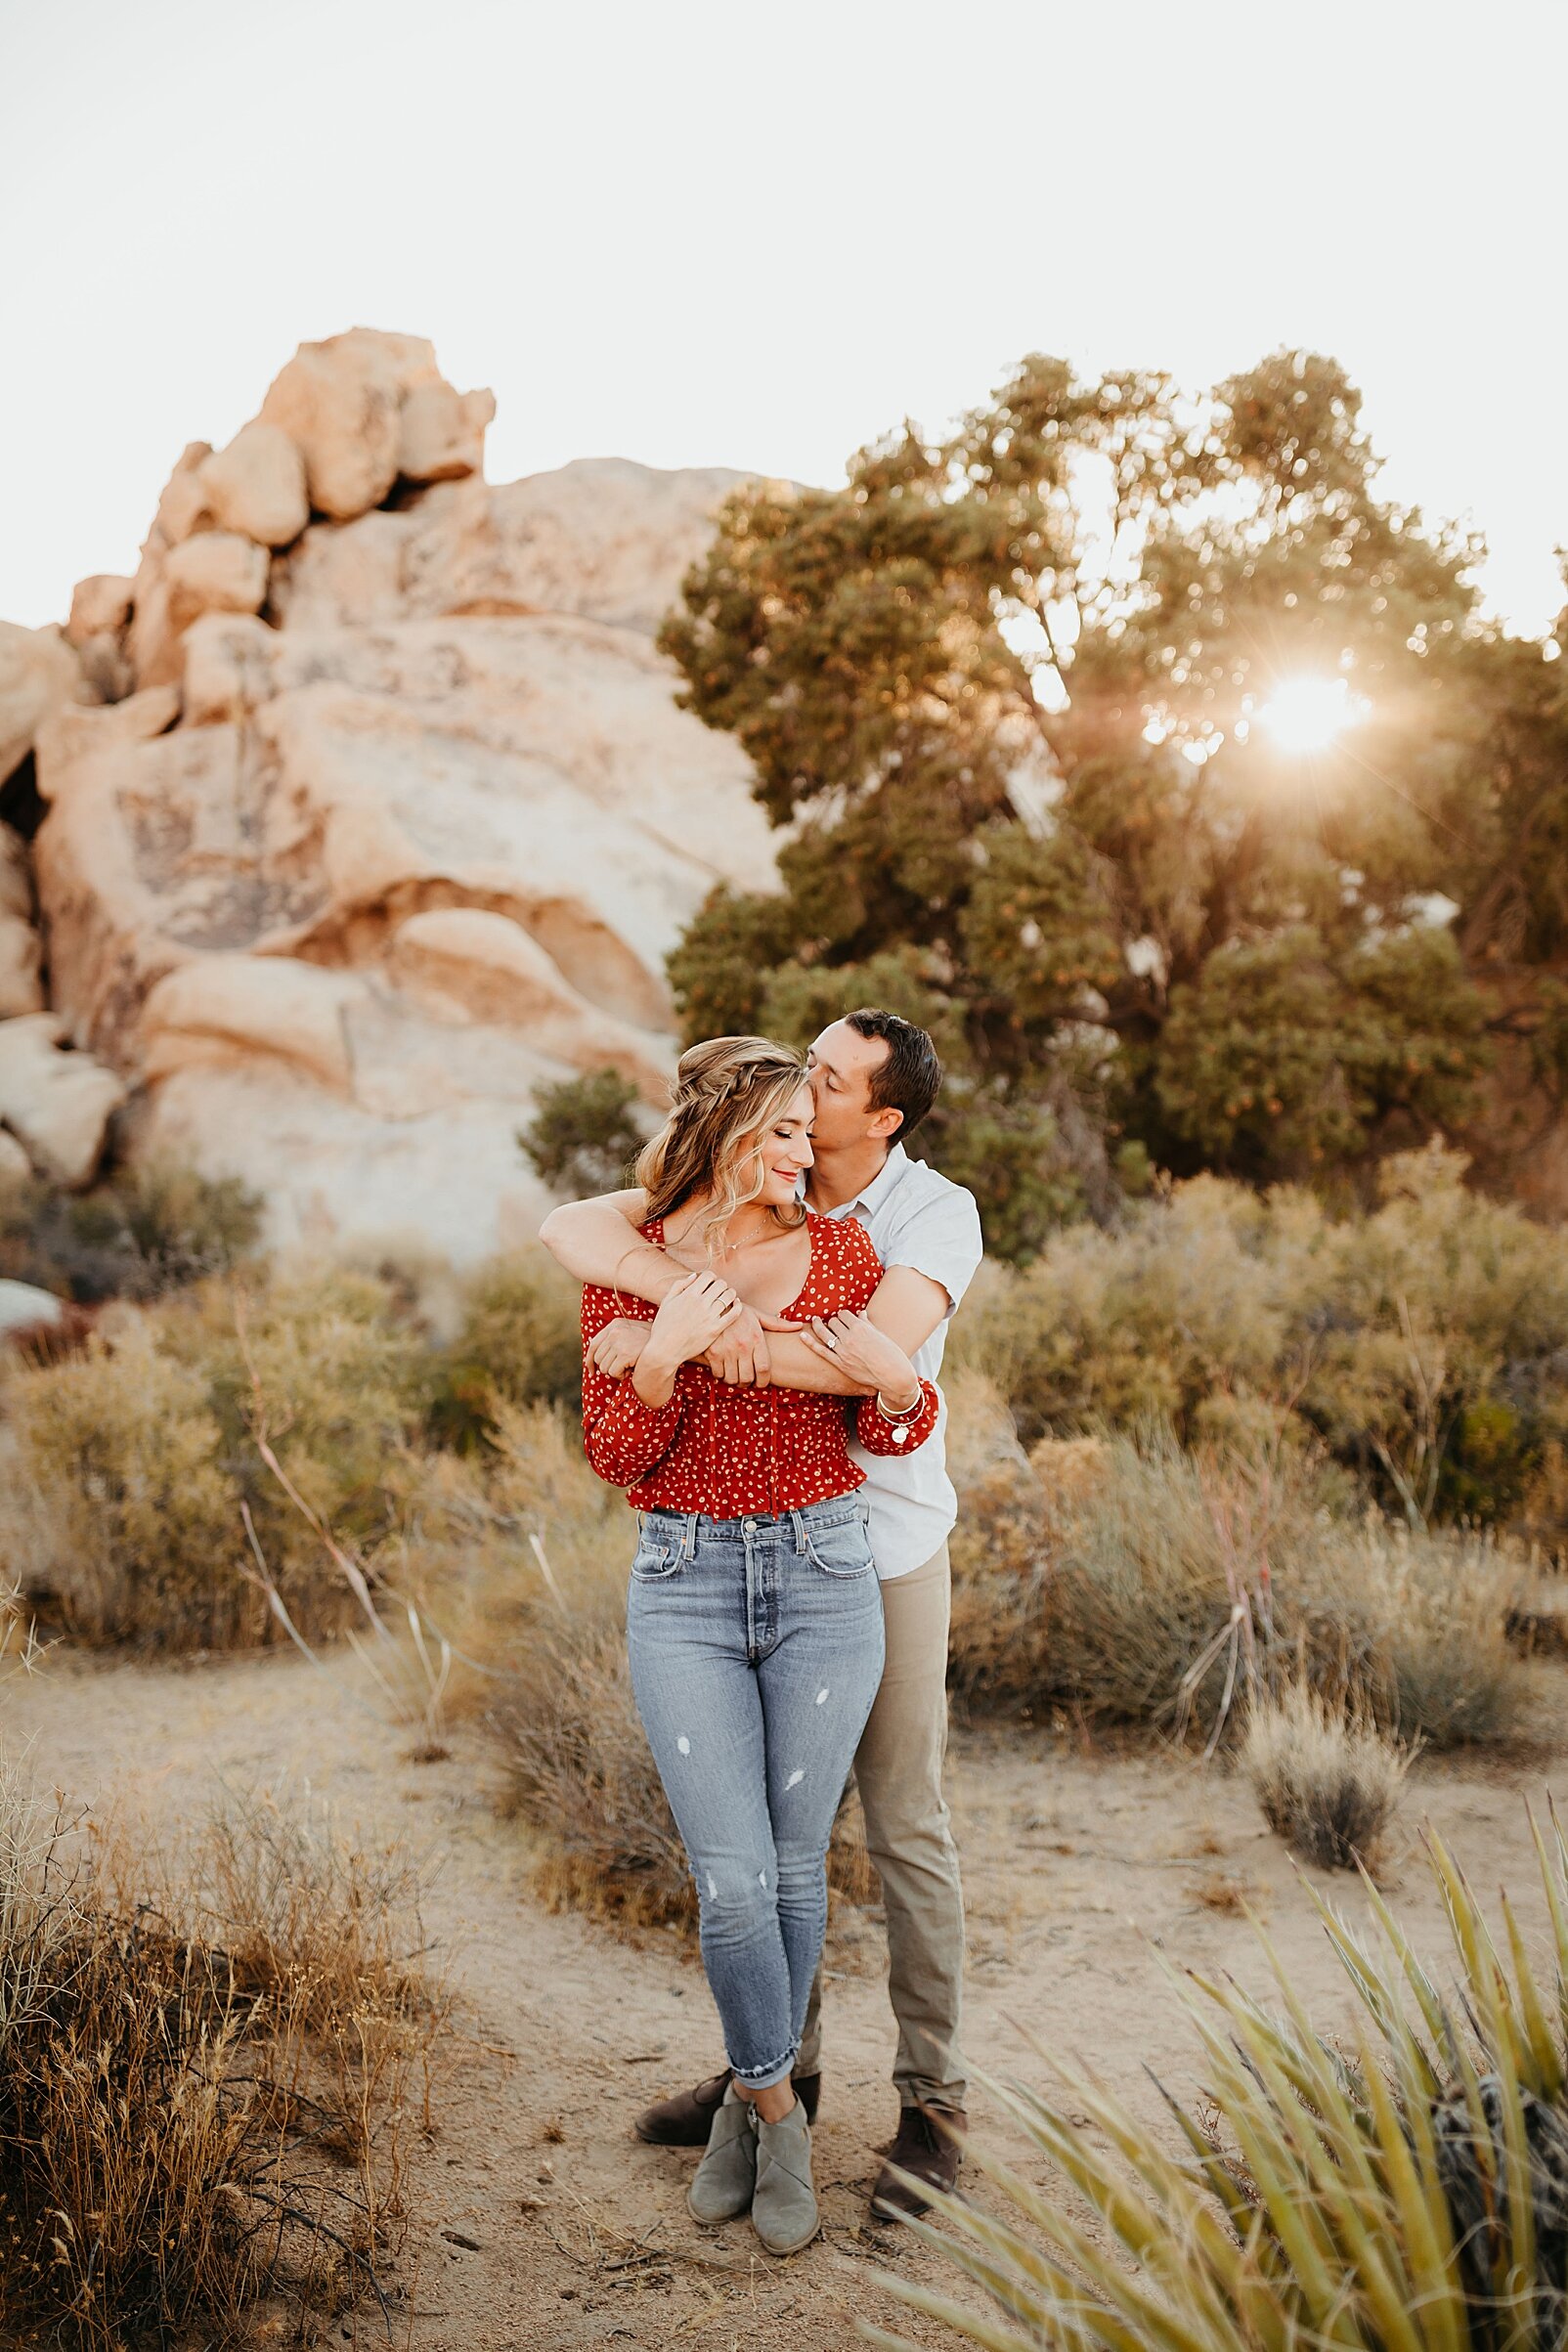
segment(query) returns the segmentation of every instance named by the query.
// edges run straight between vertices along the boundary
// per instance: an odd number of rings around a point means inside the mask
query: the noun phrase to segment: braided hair
[[[757,1143],[765,1128],[782,1115],[806,1080],[804,1057],[787,1047],[757,1036],[730,1036],[706,1041],[687,1049],[678,1062],[670,1118],[639,1154],[635,1173],[646,1197],[647,1218],[661,1219],[693,1195],[712,1194],[712,1208],[703,1225],[704,1246],[713,1255],[734,1211],[757,1198],[764,1180]],[[782,1227],[793,1228],[805,1221],[805,1208],[797,1203],[773,1212]]]

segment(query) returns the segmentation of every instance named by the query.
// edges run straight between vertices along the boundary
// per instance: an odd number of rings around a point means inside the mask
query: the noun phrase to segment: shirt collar
[[[903,1176],[909,1164],[908,1156],[901,1143],[895,1142],[891,1148],[883,1166],[872,1180],[849,1201],[844,1204],[838,1213],[842,1214],[857,1207],[871,1215]]]

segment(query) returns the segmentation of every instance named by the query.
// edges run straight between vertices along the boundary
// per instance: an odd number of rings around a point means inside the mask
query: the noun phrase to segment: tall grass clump
[[[1505,1895],[1497,1939],[1460,1872],[1434,1835],[1426,1842],[1451,1930],[1458,1993],[1449,1997],[1368,1882],[1378,1942],[1364,1941],[1332,1908],[1318,1906],[1357,2004],[1352,2031],[1325,2040],[1269,1945],[1276,2008],[1264,2005],[1234,1981],[1194,1978],[1186,2001],[1206,2064],[1205,2093],[1195,2112],[1169,2101],[1186,2151],[1178,2155],[1120,2099],[1065,2066],[1058,2099],[1016,2088],[997,2095],[1051,2175],[1041,2189],[970,2139],[969,2156],[993,2189],[989,2212],[945,2197],[916,2234],[946,2255],[986,2300],[979,2308],[893,2276],[882,2281],[890,2294],[990,2352],[1034,2352],[1047,2343],[1106,2352],[1154,2345],[1181,2352],[1281,2352],[1315,2344],[1376,2352],[1556,2352],[1568,2324],[1568,1850],[1554,1818],[1551,1838],[1537,1837],[1552,1938],[1552,1982],[1542,1982]],[[908,2352],[904,2338],[862,2323],[865,2340]]]
[[[1349,1868],[1360,1862],[1372,1868],[1389,1826],[1412,1755],[1396,1746],[1355,1708],[1332,1703],[1304,1683],[1296,1682],[1251,1705],[1240,1760],[1270,1827],[1307,1862],[1323,1868]]]
[[[1194,1732],[1214,1745],[1240,1727],[1246,1706],[1303,1673],[1328,1694],[1360,1693],[1381,1728],[1439,1747],[1509,1737],[1519,1730],[1532,1686],[1509,1633],[1525,1564],[1508,1546],[1477,1532],[1408,1527],[1369,1508],[1331,1463],[1295,1443],[1251,1450],[1185,1449],[1161,1426],[1096,1445],[1047,1443],[1026,1459],[987,1393],[968,1379],[954,1394],[960,1518],[953,1540],[952,1688],[970,1706],[1062,1707],[1092,1719]]]
[[[178,1867],[130,1842],[97,1851],[39,1808],[18,1771],[0,1767],[0,2309],[24,2339],[117,2349],[196,2327],[203,2341],[230,2340],[244,2309],[272,2289],[330,2310],[381,2292],[377,2277],[399,2241],[408,2128],[424,2115],[428,2057],[441,2018],[440,1999],[402,1957],[421,1944],[407,1878],[318,1823],[285,1820],[265,1805],[225,1811]]]

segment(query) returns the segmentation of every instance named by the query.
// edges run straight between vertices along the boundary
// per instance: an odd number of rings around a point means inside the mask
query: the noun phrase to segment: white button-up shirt
[[[983,1244],[975,1197],[894,1143],[882,1169],[860,1194],[829,1213],[854,1216],[864,1225],[885,1270],[906,1265],[937,1283],[947,1294],[949,1318],[980,1266]],[[865,1473],[869,1543],[880,1576],[885,1582],[908,1573],[931,1559],[953,1529],[958,1502],[945,1463],[945,1399],[936,1428],[923,1446],[907,1456],[872,1456],[850,1438],[850,1456]],[[919,1375],[937,1381],[947,1330],[946,1317],[912,1359]]]

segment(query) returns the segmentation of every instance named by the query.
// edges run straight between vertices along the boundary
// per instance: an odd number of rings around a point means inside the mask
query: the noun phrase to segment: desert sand
[[[429,1862],[424,1931],[459,1995],[440,2069],[434,2137],[416,2148],[411,2200],[415,2223],[389,2282],[395,2340],[418,2352],[552,2352],[579,2345],[836,2348],[852,2345],[857,2314],[939,2342],[928,2324],[902,2320],[875,2280],[881,2269],[944,2283],[943,2265],[865,2211],[877,2145],[893,2130],[893,2034],[876,1915],[841,1911],[832,1938],[827,2073],[816,2154],[826,2229],[815,2247],[782,2265],[762,2254],[745,2221],[701,2233],[683,2209],[692,2156],[640,2146],[631,2116],[650,2097],[713,2069],[719,2038],[700,1968],[673,1932],[627,1942],[583,1918],[550,1914],[530,1890],[527,1834],[497,1816],[493,1771],[480,1731],[458,1728],[439,1762],[413,1762],[413,1736],[381,1720],[349,1677],[282,1653],[175,1666],[93,1660],[58,1646],[39,1673],[0,1691],[0,1733],[9,1752],[26,1747],[40,1784],[100,1809],[135,1806],[161,1826],[194,1817],[218,1784],[326,1797],[339,1820]],[[1089,2068],[1154,2115],[1159,2105],[1146,2068],[1182,2095],[1200,2086],[1199,2063],[1168,1969],[1230,1969],[1262,1989],[1267,1971],[1240,1902],[1257,1909],[1325,2030],[1349,2017],[1349,1996],[1294,1866],[1236,1776],[1173,1751],[1115,1754],[1030,1725],[957,1731],[950,1783],[965,1861],[971,1938],[967,2040],[972,2063],[993,2076],[1047,2082],[1043,2050]],[[1553,1760],[1536,1755],[1416,1765],[1382,1878],[1420,1947],[1442,1958],[1442,1912],[1418,1852],[1419,1824],[1428,1816],[1485,1894],[1506,1883],[1535,1931],[1543,1922],[1524,1807],[1544,1800]],[[976,2130],[1045,2178],[982,2089],[971,2109]],[[1351,1880],[1307,1875],[1359,1919],[1367,1907]],[[373,2308],[344,2326],[343,2340],[385,2341]]]

